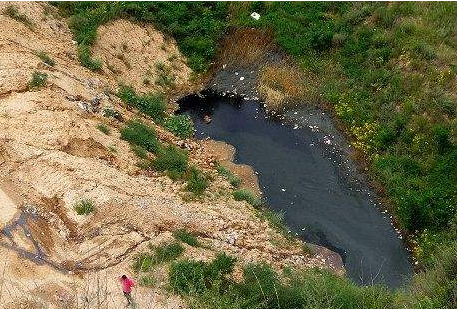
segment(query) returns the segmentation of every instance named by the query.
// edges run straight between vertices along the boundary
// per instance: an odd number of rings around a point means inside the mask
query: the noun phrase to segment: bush
[[[33,30],[33,29],[35,26],[35,25],[26,15],[19,13],[19,12],[16,6],[12,5],[8,5],[3,11],[3,14],[9,16],[9,17],[18,21],[22,23],[27,27]]]
[[[204,173],[203,173],[194,167],[192,168],[191,168],[189,172],[189,176],[187,180],[187,190],[193,193],[198,196],[200,196],[206,189],[209,185],[209,182],[207,178]]]
[[[223,166],[221,164],[217,163],[216,165],[216,169],[218,173],[222,176],[227,179],[232,186],[237,188],[238,187],[241,185],[241,179],[234,175],[233,173]]]
[[[138,109],[143,113],[149,116],[153,119],[159,122],[163,121],[164,117],[165,117],[166,105],[165,99],[162,95],[158,94],[137,95],[133,87],[126,86],[120,85],[117,95],[123,101],[127,104]]]
[[[55,65],[55,61],[46,53],[42,51],[41,51],[37,53],[37,56],[45,63],[51,66],[53,66]]]
[[[184,178],[187,171],[188,165],[188,156],[186,152],[172,145],[168,145],[168,146],[157,151],[157,155],[156,159],[152,161],[152,166],[155,170],[163,172],[163,171],[167,171],[167,175],[172,179],[175,180]]]
[[[131,121],[126,124],[128,125],[121,130],[121,139],[128,141],[130,144],[139,146],[150,152],[155,153],[160,149],[160,145],[157,139],[155,131],[153,128],[148,126],[140,121]]]
[[[252,205],[252,206],[257,207],[261,205],[261,201],[260,198],[255,195],[255,193],[249,190],[245,189],[239,189],[233,192],[233,194],[235,200],[240,201],[244,200],[245,201]]]
[[[75,204],[74,208],[77,214],[80,215],[87,215],[93,212],[95,207],[92,201],[88,199],[84,199]]]
[[[194,135],[194,131],[195,131],[192,119],[187,115],[174,115],[168,118],[167,118],[164,124],[164,127],[178,137],[183,139],[192,137]]]
[[[174,232],[173,235],[175,238],[191,246],[195,247],[199,247],[200,245],[195,235],[189,232],[185,229],[179,229]]]
[[[47,80],[48,76],[46,73],[35,71],[32,76],[32,78],[30,82],[29,83],[29,88],[32,89],[37,89],[46,85]]]
[[[110,131],[110,128],[104,124],[99,124],[98,126],[97,124],[97,129],[99,130],[103,133],[107,135],[109,135]]]

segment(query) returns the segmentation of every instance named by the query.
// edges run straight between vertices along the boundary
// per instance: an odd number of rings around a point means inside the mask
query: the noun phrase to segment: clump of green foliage
[[[176,239],[181,241],[191,246],[195,247],[199,247],[200,245],[195,235],[185,229],[179,229],[175,231],[174,231],[173,235]]]
[[[118,120],[121,121],[123,120],[122,114],[118,111],[112,108],[105,108],[103,111],[103,115],[108,118],[113,118]]]
[[[187,190],[193,193],[197,196],[198,196],[202,195],[209,185],[209,181],[207,176],[202,172],[193,166],[192,168],[190,168],[187,180],[187,187],[186,185]]]
[[[156,121],[162,122],[165,117],[166,106],[166,102],[164,96],[160,94],[155,94],[137,95],[133,87],[122,85],[118,89],[117,95],[120,99],[129,105],[136,108]]]
[[[3,10],[3,14],[22,23],[27,27],[33,30],[35,26],[35,24],[24,14],[19,13],[17,7],[13,5],[9,5]]]
[[[156,286],[157,282],[156,278],[151,275],[144,275],[140,277],[139,283],[141,286],[150,287],[150,288]]]
[[[185,175],[188,169],[188,157],[187,152],[176,147],[171,145],[166,146],[168,147],[162,147],[157,153],[156,159],[152,161],[152,166],[155,170],[160,171],[166,171],[168,176],[172,179],[176,180],[184,178]]]
[[[109,135],[110,131],[110,128],[104,124],[100,123],[102,124],[98,124],[97,127],[97,129],[101,131],[103,133],[107,135]]]
[[[173,115],[165,120],[164,125],[165,128],[177,136],[177,137],[185,139],[185,138],[189,138],[193,136],[195,131],[193,122],[190,116],[188,115]]]
[[[46,73],[42,72],[35,71],[32,76],[32,78],[30,82],[29,83],[29,88],[32,89],[37,89],[42,87],[46,85],[47,80],[48,76]]]
[[[261,201],[259,197],[253,192],[251,190],[245,189],[239,189],[233,192],[233,194],[235,200],[240,201],[244,200],[245,201],[252,205],[252,206],[257,207],[261,205]]]
[[[94,211],[95,209],[93,202],[89,199],[84,199],[78,202],[74,205],[74,209],[78,215],[88,215]]]
[[[228,180],[231,185],[236,188],[238,188],[241,184],[241,179],[233,174],[233,173],[219,163],[216,164],[216,169],[219,174]]]
[[[54,66],[56,64],[54,59],[51,58],[46,52],[42,51],[41,51],[37,53],[37,56],[46,64],[50,66]]]
[[[184,247],[180,243],[176,242],[166,243],[155,247],[151,247],[151,252],[142,253],[136,256],[133,263],[132,268],[137,272],[147,272],[151,270],[153,266],[164,263],[167,263],[172,261],[179,257],[184,251]]]
[[[290,231],[285,221],[285,217],[284,212],[279,211],[274,211],[268,208],[264,207],[262,207],[258,213],[259,217],[269,222],[270,226],[278,231],[282,234],[287,237],[291,237]]]
[[[160,148],[160,144],[157,139],[155,130],[151,127],[138,120],[134,120],[127,123],[126,127],[120,130],[121,135],[121,139],[128,141],[131,144],[142,147],[144,149],[152,153],[156,153]]]
[[[211,263],[207,263],[200,261],[192,261],[188,260],[175,262],[170,266],[169,273],[169,283],[175,292],[183,295],[187,295],[195,293],[201,293],[207,289],[207,286],[218,280],[224,279],[226,275],[232,273],[236,260],[236,259],[229,256],[224,253],[219,253]]]
[[[102,63],[101,61],[97,59],[93,59],[91,54],[91,50],[90,46],[82,44],[78,46],[78,56],[79,60],[83,66],[93,71],[97,71],[101,69],[102,67]]]
[[[66,2],[57,2],[53,4],[59,8],[62,15],[71,17],[70,28],[80,48],[80,59],[83,65],[94,68],[90,55],[90,48],[96,40],[98,27],[111,20],[121,17],[131,18],[140,22],[151,23],[160,30],[174,37],[178,44],[180,51],[187,57],[189,66],[198,73],[207,71],[217,51],[217,43],[224,33],[228,25],[227,20],[227,3],[223,2],[96,2],[89,3]]]
[[[159,62],[155,63],[155,69],[157,76],[155,82],[155,84],[164,88],[171,88],[173,87],[175,83],[176,77],[172,72],[170,67],[162,62]]]

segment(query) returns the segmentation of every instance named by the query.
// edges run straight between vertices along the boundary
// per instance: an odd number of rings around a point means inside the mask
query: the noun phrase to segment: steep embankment
[[[168,77],[172,76],[176,93],[191,89],[190,71],[173,41],[165,38],[150,26],[141,26],[125,20],[114,21],[101,27],[93,50],[96,58],[104,60],[101,70],[93,72],[80,66],[76,46],[65,20],[55,18],[53,8],[43,3],[15,4],[16,10],[4,2],[0,7],[4,14],[0,15],[0,174],[2,211],[1,255],[3,256],[1,302],[5,308],[79,307],[85,302],[106,306],[120,303],[122,295],[118,293],[117,278],[120,273],[132,273],[130,266],[135,255],[147,249],[148,244],[157,245],[175,241],[171,233],[183,227],[195,235],[204,246],[196,248],[184,244],[185,257],[203,260],[211,259],[217,251],[224,251],[238,258],[239,264],[262,260],[279,269],[291,264],[296,267],[332,267],[327,260],[329,252],[322,250],[318,255],[304,253],[300,243],[286,238],[258,216],[249,204],[233,200],[230,184],[214,172],[214,157],[206,154],[200,144],[191,140],[183,141],[127,106],[114,93],[119,83],[131,85],[139,91],[167,91],[170,86]],[[191,163],[207,173],[213,180],[203,197],[189,199],[184,191],[185,182],[172,180],[161,173],[139,168],[136,157],[128,143],[120,138],[120,131],[127,119],[139,118],[153,126],[161,143],[175,145],[187,149]],[[140,305],[163,307],[181,302],[162,289],[166,276],[165,268],[158,268],[156,275],[158,282],[155,289],[138,288],[136,296]],[[76,203],[89,200],[95,211],[86,216],[78,215],[74,209]],[[117,111],[116,117],[107,117],[107,111]]]

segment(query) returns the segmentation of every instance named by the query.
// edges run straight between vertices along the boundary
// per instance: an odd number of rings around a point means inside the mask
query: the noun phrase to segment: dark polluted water
[[[383,283],[392,288],[399,287],[407,283],[413,272],[408,253],[403,246],[401,239],[392,226],[387,214],[380,211],[377,206],[377,198],[354,167],[354,163],[341,151],[336,151],[335,144],[344,143],[344,139],[331,124],[331,119],[318,109],[302,110],[293,113],[296,117],[315,122],[311,125],[304,125],[298,121],[291,124],[266,116],[265,112],[258,102],[225,97],[209,93],[202,97],[191,95],[180,100],[180,113],[186,113],[194,119],[197,138],[202,139],[209,137],[215,140],[224,141],[236,147],[235,162],[251,165],[257,171],[266,204],[275,211],[284,212],[286,222],[293,232],[306,241],[324,246],[338,253],[342,256],[348,276],[358,284]],[[212,119],[210,124],[203,123],[203,115],[210,115]]]

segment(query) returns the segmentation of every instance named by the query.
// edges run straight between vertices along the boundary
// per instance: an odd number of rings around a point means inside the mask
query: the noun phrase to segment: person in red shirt
[[[134,304],[131,294],[132,288],[134,285],[135,287],[135,283],[133,279],[129,278],[125,275],[122,275],[122,277],[120,277],[120,281],[122,285],[123,293],[126,298],[128,302],[126,306],[126,307]]]

